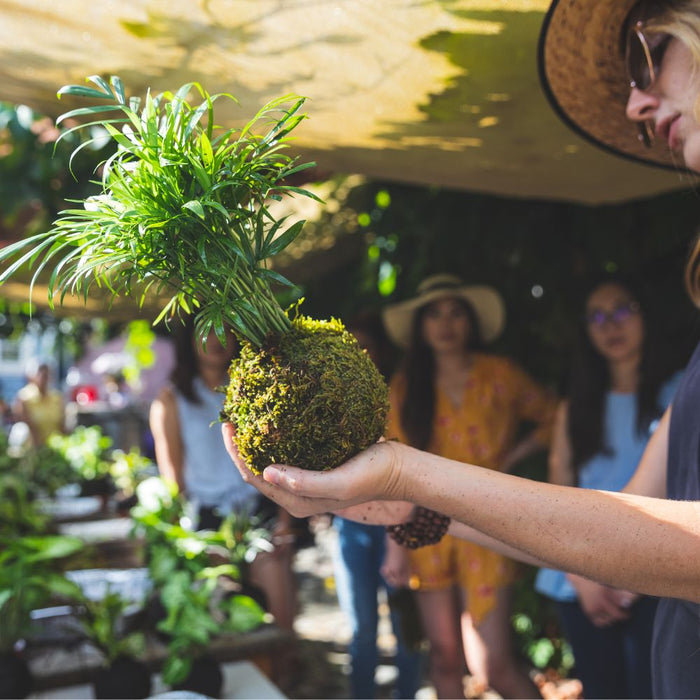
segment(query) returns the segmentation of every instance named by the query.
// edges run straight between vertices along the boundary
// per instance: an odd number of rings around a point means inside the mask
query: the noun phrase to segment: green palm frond
[[[96,138],[95,126],[106,130],[116,145],[116,152],[102,165],[101,192],[60,213],[51,230],[0,249],[0,263],[10,263],[0,275],[0,285],[24,265],[32,265],[35,280],[44,269],[50,269],[49,295],[60,300],[68,293],[87,297],[94,284],[116,295],[138,295],[141,304],[149,293],[156,292],[169,297],[159,318],[196,311],[198,332],[205,335],[213,327],[222,337],[225,324],[232,326],[237,335],[259,346],[268,334],[287,332],[291,323],[273,296],[270,285],[291,283],[268,267],[268,261],[298,237],[304,223],[275,219],[268,207],[269,201],[296,194],[316,198],[311,192],[288,184],[285,179],[314,164],[300,164],[286,153],[292,132],[305,117],[301,110],[305,99],[290,95],[269,102],[240,130],[217,127],[214,111],[216,101],[236,99],[228,93],[210,94],[198,83],[186,83],[175,92],[128,99],[119,78],[89,77],[89,85],[65,85],[57,94],[89,99],[93,104],[68,111],[56,120],[58,125],[83,120],[62,133],[61,139],[78,130],[89,137],[74,150],[71,160]],[[192,93],[202,99],[198,105],[187,101]]]

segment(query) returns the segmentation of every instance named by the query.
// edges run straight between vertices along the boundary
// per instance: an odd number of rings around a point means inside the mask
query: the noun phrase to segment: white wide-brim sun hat
[[[493,287],[476,285],[472,286],[465,285],[459,277],[447,274],[437,274],[427,278],[418,286],[416,297],[386,307],[382,313],[384,324],[389,337],[400,347],[407,348],[410,342],[414,316],[418,309],[438,299],[455,297],[467,301],[473,308],[478,319],[480,332],[484,342],[491,342],[501,334],[505,325],[505,304],[500,294]]]

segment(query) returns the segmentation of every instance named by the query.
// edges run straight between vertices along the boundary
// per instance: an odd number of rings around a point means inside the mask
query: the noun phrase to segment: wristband
[[[406,523],[385,527],[388,535],[399,544],[410,549],[416,549],[421,547],[438,543],[447,532],[450,522],[449,517],[428,509],[419,506],[415,508],[413,519]]]

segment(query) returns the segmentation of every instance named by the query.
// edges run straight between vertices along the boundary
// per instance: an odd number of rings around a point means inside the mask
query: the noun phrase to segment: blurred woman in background
[[[639,295],[629,284],[617,277],[607,277],[595,283],[585,297],[582,326],[573,360],[570,392],[558,411],[549,462],[549,480],[556,484],[611,491],[621,491],[634,473],[649,439],[670,402],[681,376],[675,374],[670,380],[660,361],[654,328],[649,326]],[[653,621],[658,600],[600,584],[583,577],[543,568],[538,574],[536,589],[556,601],[564,633],[573,649],[577,676],[581,679],[585,696],[592,698],[645,698],[652,694],[650,664]]]
[[[554,399],[510,360],[482,352],[484,341],[492,341],[501,333],[505,320],[504,304],[499,294],[490,287],[466,286],[453,275],[433,275],[420,284],[415,298],[386,308],[383,316],[391,339],[407,350],[405,362],[391,383],[391,412],[387,436],[429,452],[460,461],[475,462],[498,471],[511,471],[520,460],[547,446],[555,407]],[[395,585],[409,581],[416,590],[423,625],[430,644],[430,676],[440,698],[463,697],[464,656],[478,693],[491,686],[505,697],[540,697],[536,688],[513,656],[510,616],[511,585],[518,574],[514,562],[493,551],[446,535],[440,543],[409,552],[391,540],[385,569],[389,582]],[[535,429],[520,440],[515,437],[523,423],[535,423]]]

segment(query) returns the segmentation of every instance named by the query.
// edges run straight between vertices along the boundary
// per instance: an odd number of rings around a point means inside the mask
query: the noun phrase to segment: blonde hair
[[[685,285],[687,292],[695,306],[700,308],[700,235],[698,235],[693,244],[685,270],[684,279]]]
[[[700,3],[696,0],[675,0],[662,7],[657,7],[658,11],[651,10],[651,18],[644,24],[650,31],[671,34],[684,44],[691,53],[693,60],[693,66],[692,79],[696,79],[700,71]],[[684,279],[687,292],[695,306],[700,308],[700,233],[692,245],[685,270]],[[700,125],[700,90],[696,100],[694,114],[696,120]]]

